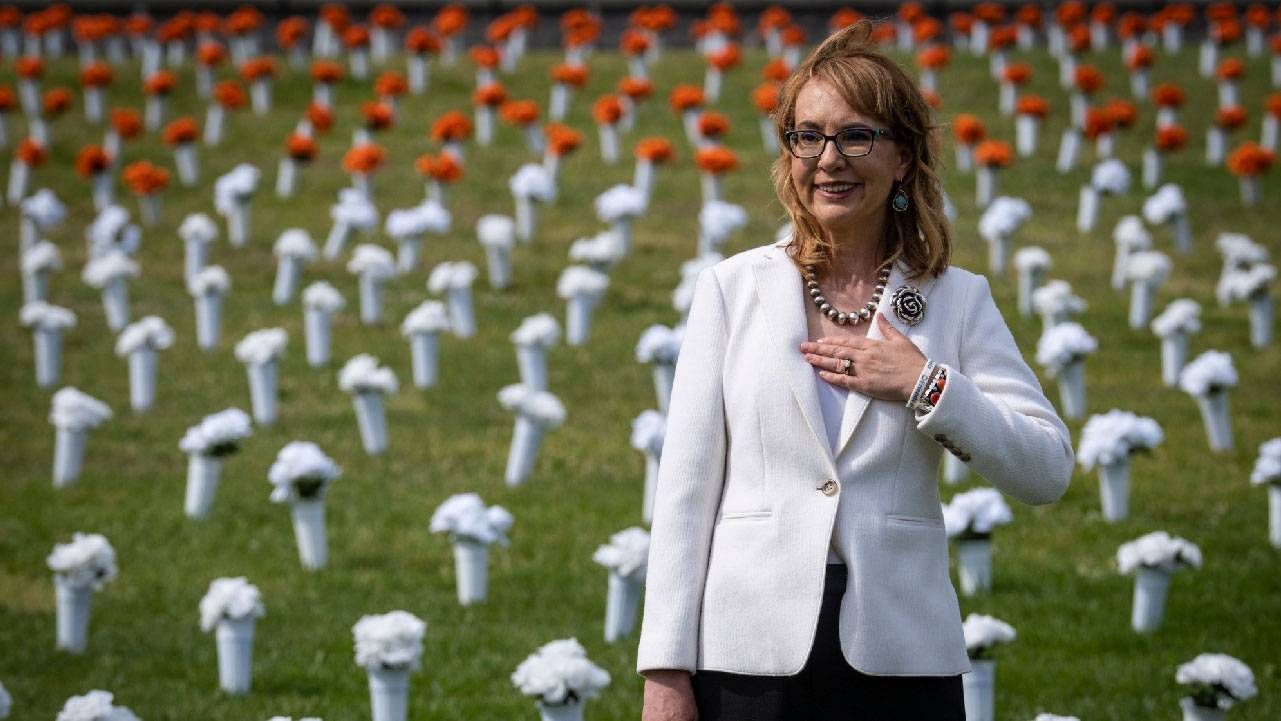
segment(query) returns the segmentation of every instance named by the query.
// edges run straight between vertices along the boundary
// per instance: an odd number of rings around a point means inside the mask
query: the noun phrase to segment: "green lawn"
[[[426,243],[425,266],[388,284],[383,326],[361,327],[356,318],[356,282],[341,263],[317,262],[304,277],[334,282],[349,300],[334,324],[334,368],[314,371],[304,361],[301,307],[271,304],[272,242],[285,227],[304,227],[320,242],[329,228],[327,209],[347,180],[338,165],[368,88],[348,79],[337,90],[338,116],[292,202],[272,193],[281,144],[311,96],[306,74],[285,69],[275,87],[275,110],[264,118],[243,111],[230,118],[222,148],[200,150],[204,182],[196,192],[173,185],[165,194],[163,223],[145,232],[140,279],[130,284],[134,318],[158,313],[177,330],[177,342],[161,355],[157,407],[142,417],[129,412],[126,363],[114,355],[97,293],[77,279],[85,258],[82,230],[93,215],[87,185],[71,169],[78,148],[101,137],[81,120],[79,105],[53,125],[54,146],[33,187],[51,186],[68,205],[69,218],[53,236],[68,267],[53,279],[51,300],[75,310],[80,324],[67,335],[62,380],[110,403],[118,416],[92,433],[80,482],[60,491],[50,485],[54,432],[47,419],[51,393],[34,387],[31,336],[16,323],[20,299],[15,209],[0,209],[0,223],[10,231],[0,290],[0,369],[6,394],[0,441],[6,472],[0,492],[0,679],[14,696],[15,719],[52,719],[67,697],[102,687],[147,720],[262,720],[276,714],[358,720],[369,716],[365,674],[354,665],[350,626],[362,615],[404,608],[428,621],[423,670],[411,678],[411,719],[536,718],[534,707],[507,679],[527,653],[551,639],[576,635],[614,682],[586,711],[591,719],[638,718],[642,680],[634,674],[635,638],[610,647],[602,642],[606,574],[590,556],[612,533],[640,522],[642,456],[629,446],[630,420],[654,403],[649,368],[635,363],[633,346],[645,326],[678,320],[669,302],[681,262],[694,254],[699,203],[697,172],[665,95],[676,82],[702,82],[702,62],[690,52],[668,52],[654,69],[657,93],[640,111],[637,136],[659,134],[674,140],[679,157],[659,172],[651,215],[637,223],[634,253],[614,271],[588,346],[550,351],[550,386],[569,410],[566,424],[547,437],[531,482],[513,491],[501,481],[512,424],[494,394],[518,376],[508,335],[527,314],[564,311],[553,290],[572,240],[601,230],[590,204],[600,191],[631,178],[631,162],[601,165],[589,105],[626,71],[620,56],[599,51],[568,123],[584,131],[584,146],[562,166],[559,200],[541,213],[538,240],[515,251],[513,286],[501,293],[477,282],[478,335],[471,340],[442,339],[440,387],[424,393],[413,389],[399,319],[426,296],[426,269],[443,260],[485,261],[472,229],[480,214],[512,211],[506,180],[528,157],[518,132],[500,125],[495,147],[468,148],[466,175],[450,194],[454,233]],[[1101,520],[1095,474],[1078,473],[1064,500],[1050,507],[1014,507],[1015,522],[995,536],[995,589],[985,597],[962,600],[962,611],[990,613],[1015,625],[1020,639],[998,652],[998,718],[1022,721],[1044,710],[1090,721],[1179,718],[1175,666],[1205,651],[1227,652],[1252,665],[1261,694],[1229,715],[1243,721],[1281,718],[1281,558],[1266,544],[1266,493],[1247,484],[1258,443],[1281,433],[1275,386],[1281,350],[1251,351],[1244,307],[1219,308],[1211,295],[1220,264],[1211,242],[1220,231],[1241,231],[1276,248],[1276,203],[1242,209],[1233,176],[1201,160],[1204,131],[1215,105],[1214,86],[1196,75],[1194,50],[1175,58],[1159,55],[1152,81],[1175,80],[1187,90],[1190,147],[1169,162],[1167,178],[1184,186],[1197,244],[1158,295],[1158,309],[1180,295],[1201,301],[1205,330],[1193,339],[1193,354],[1212,347],[1232,352],[1242,382],[1231,398],[1237,451],[1211,455],[1193,399],[1160,385],[1158,340],[1126,328],[1126,296],[1110,291],[1111,228],[1118,216],[1139,210],[1138,163],[1154,119],[1149,106],[1116,148],[1135,173],[1135,191],[1105,200],[1098,232],[1083,237],[1074,228],[1076,200],[1089,163],[1066,177],[1055,174],[1052,160],[1068,108],[1049,58],[1037,53],[1031,90],[1052,99],[1039,154],[1004,171],[1000,188],[1030,201],[1035,213],[1016,240],[1045,247],[1055,259],[1051,277],[1066,278],[1091,305],[1080,320],[1101,342],[1086,368],[1091,412],[1124,408],[1159,420],[1166,442],[1134,465],[1130,519],[1112,526]],[[181,514],[186,463],[177,441],[202,416],[235,404],[248,410],[247,380],[230,349],[247,331],[279,325],[291,336],[280,370],[281,422],[256,432],[227,464],[211,518],[195,523]],[[193,307],[182,283],[182,245],[174,230],[188,212],[212,212],[212,180],[246,160],[264,170],[247,248],[215,244],[212,258],[232,274],[221,347],[209,355],[195,349]],[[269,503],[266,472],[278,449],[292,439],[314,440],[345,469],[329,496],[330,567],[307,573],[298,564],[287,508]],[[449,544],[426,530],[431,511],[447,496],[468,490],[510,509],[516,518],[512,548],[492,555],[490,603],[465,610],[456,604]],[[119,551],[120,577],[95,596],[89,651],[79,658],[54,651],[53,588],[44,557],[75,531],[103,532]],[[197,604],[213,577],[242,575],[261,588],[268,614],[258,625],[252,694],[236,699],[218,692],[214,641],[198,631]],[[767,242],[781,222],[748,95],[766,58],[754,50],[728,78],[719,110],[729,115],[741,167],[724,182],[727,198],[748,208],[751,220],[727,250],[734,253]],[[423,188],[411,161],[429,148],[426,129],[446,109],[470,110],[471,68],[434,68],[430,93],[402,100],[398,127],[380,136],[390,159],[374,180],[381,212],[418,203]],[[1205,568],[1175,577],[1163,629],[1142,638],[1128,629],[1132,580],[1114,572],[1116,546],[1156,528],[1187,537],[1205,552]],[[396,370],[404,387],[389,400],[390,453],[373,459],[362,452],[349,399],[337,389],[337,367],[359,351],[373,353]],[[1013,121],[999,118],[986,60],[957,55],[941,77],[943,122],[961,111],[980,114],[992,135],[1013,141]],[[947,169],[943,175],[957,208],[955,264],[979,271],[986,265],[971,177]],[[560,56],[535,52],[507,82],[512,95],[547,103],[548,69]],[[1002,310],[1029,359],[1041,324],[1015,315],[1013,276],[992,282]],[[1249,59],[1244,94],[1255,136],[1267,81],[1267,59]],[[119,70],[110,102],[141,108],[136,64]],[[1104,95],[1129,96],[1116,49],[1093,59],[1110,77]],[[128,144],[125,162],[144,157],[173,166],[158,136]],[[204,118],[187,66],[173,109]],[[51,62],[45,85],[78,85],[75,61]],[[1263,182],[1264,199],[1281,193],[1275,174]],[[13,112],[11,135],[20,138],[23,121]]]

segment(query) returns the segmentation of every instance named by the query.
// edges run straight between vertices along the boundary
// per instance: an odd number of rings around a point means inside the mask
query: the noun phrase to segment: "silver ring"
[[[843,361],[841,372],[846,375],[853,375],[853,363],[852,359],[845,358],[847,359],[842,359]]]

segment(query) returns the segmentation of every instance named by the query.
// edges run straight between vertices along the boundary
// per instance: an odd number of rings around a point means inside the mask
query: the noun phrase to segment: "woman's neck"
[[[839,235],[833,234],[834,247],[832,260],[827,275],[832,281],[841,284],[876,277],[884,256],[883,233],[854,230],[847,230]]]

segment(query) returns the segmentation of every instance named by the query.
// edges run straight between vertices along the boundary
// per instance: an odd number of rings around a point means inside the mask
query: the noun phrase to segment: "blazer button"
[[[828,479],[823,482],[823,484],[816,489],[820,491],[825,495],[829,497],[835,496],[839,491],[839,486],[835,480]]]
[[[960,457],[960,460],[967,463],[972,459],[971,455],[967,453],[963,453]]]
[[[944,443],[948,442],[947,437],[943,434],[935,434],[934,438],[937,442]]]

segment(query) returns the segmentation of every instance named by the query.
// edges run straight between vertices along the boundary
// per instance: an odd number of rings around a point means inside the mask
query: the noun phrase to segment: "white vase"
[[[297,290],[301,276],[302,260],[299,256],[286,255],[279,258],[272,294],[273,302],[280,307],[290,302]]]
[[[517,194],[514,198],[515,204],[515,230],[516,238],[523,243],[528,243],[532,241],[536,227],[536,212],[533,201],[530,197]]]
[[[991,167],[983,166],[976,169],[976,205],[980,208],[986,208],[991,202],[997,193],[998,181],[997,169]]]
[[[126,282],[122,276],[110,280],[101,288],[101,298],[108,328],[114,332],[118,332],[129,323],[130,314]]]
[[[1143,151],[1142,160],[1142,179],[1143,187],[1147,189],[1151,189],[1155,188],[1160,184],[1163,167],[1163,158],[1160,152],[1153,148],[1149,147]]]
[[[1230,422],[1228,400],[1226,391],[1218,390],[1197,396],[1197,401],[1202,417],[1211,450],[1215,452],[1227,452],[1233,449],[1233,436]]]
[[[404,274],[412,272],[419,264],[421,256],[422,236],[404,236],[397,238],[397,273]]]
[[[323,568],[327,562],[327,539],[325,517],[325,505],[322,498],[295,501],[291,505],[291,516],[300,560],[304,569],[313,570]]]
[[[994,275],[1003,275],[1006,271],[1012,243],[1010,238],[1004,234],[988,240],[989,260],[989,271]]]
[[[582,701],[562,704],[549,704],[539,701],[537,705],[540,715],[540,721],[582,721],[584,716],[584,709]]]
[[[228,240],[231,245],[238,248],[243,247],[247,244],[250,231],[250,205],[246,202],[237,199],[232,205],[227,216],[228,230]]]
[[[363,391],[355,393],[352,397],[363,447],[368,455],[378,455],[383,453],[387,450],[388,442],[388,434],[382,393],[375,391]]]
[[[1188,336],[1181,332],[1176,332],[1161,338],[1162,382],[1169,387],[1177,387],[1180,373],[1186,362],[1188,346]]]
[[[1016,150],[1020,157],[1029,157],[1036,153],[1039,126],[1040,122],[1038,118],[1032,115],[1021,114],[1016,117],[1015,123],[1016,133]]]
[[[36,327],[33,332],[37,387],[49,388],[57,384],[60,376],[62,341],[62,334],[61,330]]]
[[[250,689],[253,639],[255,618],[250,617],[241,619],[221,618],[215,629],[220,689],[230,694],[237,695],[247,694]]]
[[[710,172],[702,172],[700,175],[700,183],[702,198],[702,203],[704,206],[714,201],[723,200],[722,182],[719,176]]]
[[[337,220],[332,227],[327,237],[322,251],[323,257],[327,260],[334,260],[340,255],[351,234],[352,230],[348,224]]]
[[[660,458],[651,453],[645,452],[645,466],[644,487],[642,509],[642,517],[646,524],[652,524],[655,496]]]
[[[1273,336],[1274,314],[1273,300],[1270,293],[1265,292],[1251,298],[1249,304],[1250,341],[1252,346],[1257,349],[1265,348],[1271,344]]]
[[[1091,185],[1087,184],[1081,188],[1079,199],[1077,222],[1077,228],[1082,233],[1087,233],[1093,230],[1097,223],[1100,197],[1098,191]]]
[[[969,721],[994,721],[994,689],[995,661],[982,659],[984,660],[971,660],[971,672],[962,675],[965,718]]]
[[[644,207],[648,207],[649,199],[652,193],[652,189],[654,176],[654,171],[652,162],[645,159],[637,159],[635,163],[633,179],[633,186],[642,194]]]
[[[608,577],[608,585],[604,634],[605,641],[611,643],[629,636],[634,629],[641,596],[642,584],[611,571]]]
[[[1217,708],[1207,707],[1196,705],[1192,699],[1186,697],[1180,700],[1183,721],[1223,721],[1226,717],[1226,711]]]
[[[207,517],[214,499],[222,467],[222,460],[218,457],[197,453],[193,453],[189,455],[186,489],[184,501],[184,511],[187,516],[194,519],[203,519]]]
[[[943,458],[943,479],[946,484],[951,485],[957,485],[963,483],[968,477],[970,473],[969,466],[952,453],[946,453]]]
[[[1140,330],[1148,325],[1156,289],[1152,283],[1141,280],[1132,281],[1128,319],[1130,330]]]
[[[456,336],[460,338],[470,338],[476,333],[476,324],[471,291],[469,286],[451,287],[446,294],[447,305],[450,321],[450,326]]]
[[[307,362],[312,367],[321,367],[327,365],[330,359],[331,343],[331,317],[329,313],[317,308],[307,307],[304,311],[305,341]]]
[[[1061,404],[1064,417],[1070,420],[1079,420],[1084,417],[1086,405],[1084,370],[1084,360],[1076,360],[1069,363],[1059,371],[1058,380]]]
[[[543,429],[538,422],[522,414],[518,414],[515,421],[514,432],[505,472],[505,481],[508,486],[518,486],[526,481],[534,463],[542,439]]]
[[[258,424],[266,426],[273,425],[278,417],[277,401],[278,401],[277,383],[278,365],[274,359],[263,363],[254,363],[246,365],[250,389],[253,418]]]
[[[414,333],[410,338],[411,359],[413,382],[416,387],[422,389],[430,388],[435,385],[438,373],[438,334],[433,332]]]
[[[133,410],[139,413],[145,412],[151,408],[155,399],[157,354],[154,348],[144,345],[129,353],[128,360],[128,367],[130,386],[130,403]]]
[[[372,273],[367,272],[360,275],[358,285],[359,289],[360,311],[361,323],[368,325],[375,325],[381,322],[382,316],[382,300],[383,280]]]
[[[197,340],[198,347],[205,351],[211,351],[218,345],[220,337],[222,309],[222,293],[207,293],[195,297],[194,301],[195,305]]]
[[[496,290],[505,289],[510,284],[511,274],[511,251],[508,245],[490,244],[485,246],[487,265],[487,275],[490,286]]]
[[[199,174],[198,161],[194,144],[190,142],[184,142],[174,147],[175,163],[180,182],[185,187],[193,187],[199,183]]]
[[[962,595],[969,596],[990,590],[991,586],[991,539],[963,539],[957,541],[957,565]]]
[[[1098,466],[1102,513],[1105,520],[1109,522],[1115,522],[1128,518],[1129,472],[1129,461],[1128,457],[1109,464],[1102,464]]]
[[[70,585],[59,576],[55,575],[56,625],[56,645],[58,649],[78,654],[83,653],[87,647],[87,638],[90,616],[90,607],[93,591],[91,587]]]
[[[409,669],[393,669],[367,668],[373,721],[406,721],[408,701],[408,683]]]
[[[547,371],[546,350],[542,345],[532,344],[517,344],[516,351],[519,374],[521,383],[531,390],[540,391],[548,390]]]
[[[1039,267],[1020,269],[1018,274],[1017,305],[1020,316],[1030,317],[1035,313],[1032,301],[1032,295],[1043,283],[1044,270]]]
[[[298,162],[294,159],[290,157],[284,157],[279,162],[275,189],[277,197],[282,198],[289,198],[293,196],[297,182],[298,166]]]
[[[53,470],[53,485],[59,488],[68,486],[78,478],[83,464],[83,459],[87,438],[87,429],[81,428],[66,428],[58,427],[56,431]]]
[[[193,278],[207,265],[208,244],[201,240],[184,240],[184,279],[189,282]]]
[[[455,563],[457,594],[459,603],[464,606],[486,601],[488,584],[488,563],[489,545],[467,539],[457,539],[452,544]]]
[[[1171,575],[1169,571],[1140,565],[1136,570],[1131,623],[1134,630],[1141,633],[1153,631],[1161,625]]]
[[[1269,513],[1269,537],[1270,543],[1274,548],[1281,549],[1281,483],[1273,482],[1268,485]]]
[[[590,331],[592,313],[597,300],[594,294],[579,293],[570,297],[567,302],[566,341],[569,346],[582,346],[586,344]]]
[[[674,381],[675,363],[657,361],[652,364],[652,376],[656,394],[658,409],[663,414],[667,413],[672,391],[672,386]]]

